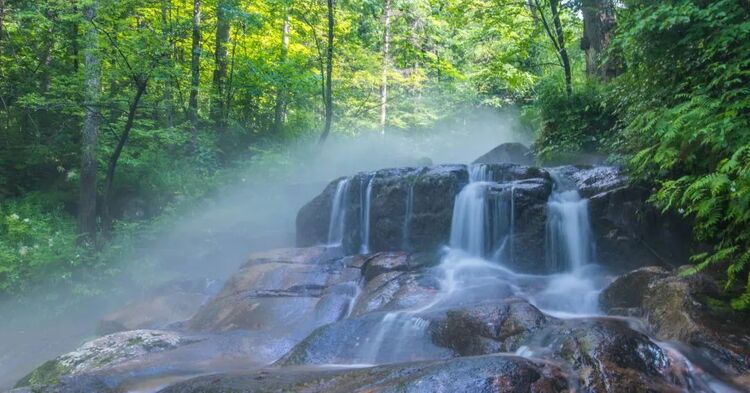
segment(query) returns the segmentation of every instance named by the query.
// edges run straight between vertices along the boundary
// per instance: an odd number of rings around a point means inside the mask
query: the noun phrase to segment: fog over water
[[[9,388],[18,379],[44,362],[73,349],[86,340],[94,338],[97,322],[103,315],[130,300],[143,296],[153,286],[175,279],[205,280],[208,285],[216,286],[239,266],[250,252],[273,248],[294,246],[296,213],[300,207],[315,196],[331,181],[340,176],[384,168],[449,163],[469,163],[501,143],[510,142],[530,143],[531,136],[512,115],[501,115],[483,112],[450,122],[441,129],[409,136],[397,133],[384,135],[365,133],[356,137],[333,135],[322,148],[311,138],[291,147],[286,158],[289,164],[275,169],[259,171],[252,167],[234,184],[226,184],[219,192],[179,219],[174,226],[156,236],[156,240],[142,244],[135,255],[122,255],[124,271],[117,273],[110,286],[111,291],[63,312],[41,308],[38,304],[65,303],[64,299],[49,301],[47,293],[35,293],[43,302],[33,298],[25,299],[20,307],[17,302],[0,304],[0,389]]]

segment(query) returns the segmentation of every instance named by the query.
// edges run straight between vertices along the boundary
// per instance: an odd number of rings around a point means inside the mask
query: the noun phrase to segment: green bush
[[[566,162],[569,158],[579,156],[583,154],[596,154],[611,151],[613,137],[616,120],[613,110],[609,105],[605,89],[600,84],[590,81],[582,86],[576,88],[570,96],[565,95],[563,86],[559,84],[542,85],[539,90],[538,100],[535,104],[539,120],[540,129],[536,143],[536,149],[539,160],[546,164]]]
[[[48,210],[44,205],[35,201],[32,197],[20,200],[0,202],[0,294],[13,294],[25,291],[30,283],[39,281],[43,278],[55,282],[70,281],[73,270],[84,260],[76,246],[75,229],[75,222],[59,209]]]
[[[715,246],[711,252],[698,254],[693,259],[698,263],[692,272],[719,264],[727,267],[726,289],[732,290],[736,284],[747,284],[743,293],[735,293],[734,308],[743,309],[750,307],[750,161],[750,36],[750,7],[746,0],[719,0],[715,1],[685,0],[673,1],[629,0],[615,42],[624,55],[629,71],[614,84],[613,95],[619,98],[618,114],[625,125],[626,149],[633,154],[631,169],[636,178],[653,183],[657,190],[651,200],[660,207],[677,211],[694,219],[694,233],[697,238]]]

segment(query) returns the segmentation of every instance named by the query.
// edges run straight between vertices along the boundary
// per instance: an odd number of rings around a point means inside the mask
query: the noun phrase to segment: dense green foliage
[[[630,69],[615,88],[622,101],[622,116],[630,149],[637,153],[632,160],[634,174],[657,183],[658,189],[652,200],[665,209],[676,209],[684,214],[695,218],[695,233],[698,239],[716,244],[714,252],[696,255],[698,270],[715,263],[727,264],[727,286],[731,287],[738,280],[747,281],[747,292],[734,302],[736,308],[750,307],[750,278],[747,274],[750,260],[750,115],[750,4],[741,0],[695,1],[671,2],[631,1],[618,39]]]
[[[609,55],[623,59],[625,71],[613,81],[595,90],[580,85],[571,97],[567,97],[561,91],[551,94],[542,92],[537,103],[543,119],[538,147],[542,159],[550,160],[564,152],[598,151],[625,158],[636,181],[652,185],[656,191],[650,200],[660,208],[677,212],[692,220],[696,239],[713,248],[710,252],[700,251],[694,257],[695,267],[687,272],[695,272],[711,266],[726,268],[726,289],[735,296],[733,307],[744,310],[750,305],[750,3],[742,0],[696,0],[662,1],[628,0],[618,11],[618,26]],[[744,294],[737,288],[744,286]]]

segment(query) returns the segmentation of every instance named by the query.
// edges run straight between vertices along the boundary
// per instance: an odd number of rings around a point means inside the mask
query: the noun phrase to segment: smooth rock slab
[[[270,369],[252,373],[215,375],[199,378],[176,384],[163,390],[162,393],[217,392],[243,392],[264,393],[269,392],[344,393],[418,393],[451,392],[502,393],[528,392],[539,393],[568,392],[571,387],[564,373],[556,365],[512,356],[494,355],[479,357],[469,357],[440,361],[409,363],[360,369],[339,370],[333,369]]]

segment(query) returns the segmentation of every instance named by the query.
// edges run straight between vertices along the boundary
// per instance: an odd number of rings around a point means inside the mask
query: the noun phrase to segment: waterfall
[[[453,212],[450,239],[450,246],[453,248],[461,249],[472,255],[482,257],[487,247],[485,242],[488,228],[490,223],[487,206],[486,196],[488,187],[491,184],[487,182],[473,182],[468,184],[464,187],[456,198]]]
[[[494,175],[488,165],[471,165],[468,169],[470,182],[464,187],[456,198],[453,211],[450,240],[450,247],[463,250],[474,256],[485,257],[489,251],[497,249],[494,253],[495,259],[512,257],[512,241],[508,241],[512,238],[514,185],[502,185],[492,181]],[[501,242],[509,246],[497,247],[497,242]]]
[[[484,164],[475,164],[468,166],[469,179],[470,183],[479,182],[489,182],[493,180],[493,174],[489,166]]]
[[[552,270],[574,270],[593,261],[594,250],[593,238],[588,209],[588,199],[582,198],[576,188],[568,183],[557,174],[552,173],[554,183],[553,190],[549,198],[547,205],[546,242],[546,258],[547,266]]]
[[[367,180],[366,190],[361,201],[361,220],[360,237],[361,243],[360,254],[369,254],[370,226],[371,204],[372,187],[374,176],[372,174]]]
[[[403,235],[402,246],[404,250],[410,250],[410,232],[411,218],[413,214],[414,196],[414,187],[416,180],[411,182],[411,183],[408,189],[407,194],[405,211],[403,229]]]
[[[347,207],[346,198],[350,185],[350,178],[343,178],[337,185],[336,192],[333,201],[330,217],[328,239],[328,244],[331,245],[338,246],[342,244],[344,235],[346,214]]]

